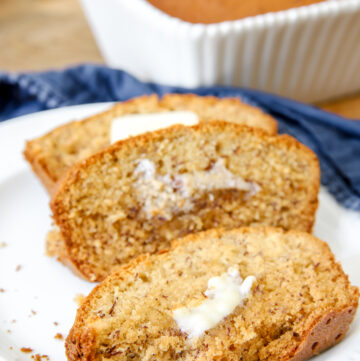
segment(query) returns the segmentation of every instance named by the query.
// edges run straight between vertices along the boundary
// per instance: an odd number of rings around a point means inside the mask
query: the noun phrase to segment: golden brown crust
[[[80,331],[75,329],[71,329],[68,338],[69,341],[65,343],[66,354],[69,361],[83,360],[84,361],[95,361],[96,357],[96,353],[94,349],[95,347],[95,336],[91,329],[85,330]],[[70,340],[78,340],[78,342],[73,342]]]
[[[54,229],[49,231],[47,236],[46,243],[46,255],[49,257],[54,257],[65,266],[69,268],[74,274],[80,278],[87,279],[78,269],[76,265],[72,261],[69,257],[67,248],[63,238],[62,238],[59,229]]]
[[[356,311],[358,304],[353,304],[343,309],[330,311],[319,317],[314,321],[313,326],[306,331],[301,343],[284,358],[283,361],[303,361],[315,355],[316,355],[329,348],[341,341],[347,332],[355,316]]]
[[[110,275],[100,284],[95,287],[78,310],[75,322],[66,341],[67,358],[72,361],[92,360],[92,356],[96,352],[97,332],[88,323],[88,316],[94,306],[94,300],[105,293],[111,291],[115,281],[126,282],[131,279],[131,275],[138,271],[138,266],[143,264],[149,266],[153,264],[165,264],[172,252],[180,247],[185,248],[187,244],[195,243],[203,239],[213,239],[217,237],[221,237],[226,233],[232,237],[237,236],[241,239],[258,235],[264,238],[275,235],[279,238],[294,238],[294,242],[300,238],[307,239],[309,247],[316,244],[324,258],[329,257],[333,272],[340,278],[344,278],[347,284],[346,305],[343,301],[331,308],[322,308],[317,312],[312,312],[308,315],[304,314],[306,326],[299,333],[295,332],[291,337],[290,342],[280,345],[281,337],[275,341],[275,346],[271,349],[261,351],[258,355],[258,360],[279,361],[303,361],[321,352],[339,342],[345,335],[355,315],[358,305],[359,291],[357,287],[351,286],[341,267],[335,260],[328,245],[324,242],[306,233],[294,231],[285,231],[281,229],[269,227],[259,228],[245,227],[228,231],[221,229],[214,229],[196,234],[191,234],[182,239],[174,241],[170,251],[164,250],[156,255],[143,255],[120,267]],[[304,321],[301,317],[298,322]],[[288,273],[284,277],[289,277]],[[256,318],[261,316],[256,314]]]
[[[57,181],[53,179],[46,166],[33,151],[31,145],[32,145],[31,141],[28,141],[23,152],[23,155],[30,165],[32,169],[48,192],[51,195]]]
[[[67,250],[68,257],[60,256],[63,263],[70,264],[72,269],[75,267],[81,272],[83,277],[91,281],[101,281],[107,273],[102,274],[96,273],[84,262],[73,256],[72,250],[73,246],[73,230],[68,221],[66,207],[64,201],[64,197],[73,185],[77,183],[84,172],[96,163],[106,161],[105,159],[116,157],[114,154],[121,150],[121,159],[126,159],[126,154],[128,154],[135,148],[141,148],[146,149],[150,143],[177,136],[179,132],[191,134],[198,132],[210,133],[215,132],[221,133],[226,130],[236,137],[241,138],[242,134],[247,133],[255,135],[261,139],[264,143],[277,145],[286,151],[290,149],[302,155],[302,159],[306,159],[311,168],[312,182],[308,187],[306,195],[306,209],[301,210],[305,220],[300,229],[310,232],[314,222],[314,216],[317,208],[318,202],[317,196],[320,183],[320,175],[318,161],[314,153],[303,145],[291,137],[286,135],[276,136],[270,136],[260,130],[225,122],[213,122],[211,123],[204,123],[191,127],[176,126],[141,135],[133,138],[120,141],[108,148],[90,157],[79,163],[72,168],[58,185],[51,202],[51,207],[56,224],[60,227],[61,235]]]
[[[242,102],[239,98],[232,98],[228,97],[224,98],[220,98],[213,96],[199,96],[195,94],[187,93],[189,94],[165,94],[161,100],[161,103],[165,108],[186,109],[198,112],[205,121],[206,117],[206,108],[213,115],[215,111],[219,120],[228,121],[228,119],[221,117],[221,113],[228,115],[230,109],[235,109],[237,116],[241,113],[245,116],[241,121],[231,120],[236,123],[258,128],[267,132],[268,134],[273,135],[277,134],[277,122],[269,115],[265,113],[259,108],[254,107]]]

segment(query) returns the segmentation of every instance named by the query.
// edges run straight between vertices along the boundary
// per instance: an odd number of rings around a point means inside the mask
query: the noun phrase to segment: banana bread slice
[[[345,335],[354,317],[358,303],[359,293],[357,288],[350,285],[348,278],[326,244],[307,233],[260,227],[256,228],[241,228],[228,231],[217,229],[195,234],[175,242],[171,251],[163,251],[156,255],[144,255],[124,266],[120,267],[93,290],[78,310],[75,322],[66,340],[66,352],[69,361],[102,360],[140,360],[144,361],[177,360],[270,361],[305,360],[339,342]],[[211,291],[230,269],[233,274],[235,269],[244,278],[254,280],[245,299],[209,328],[194,336],[184,330],[177,318],[178,310],[184,308],[191,311],[215,301]],[[221,300],[220,307],[233,299],[230,294]],[[209,314],[204,314],[197,318],[198,323]]]
[[[319,186],[319,167],[317,159],[313,152],[288,135],[272,136],[256,129],[225,122],[210,122],[190,127],[176,126],[124,140],[88,158],[74,167],[60,184],[51,202],[53,217],[61,232],[51,232],[49,239],[50,254],[58,254],[60,260],[69,265],[85,278],[92,281],[98,281],[104,278],[115,265],[126,262],[143,253],[153,253],[169,246],[171,240],[181,237],[187,234],[218,227],[232,228],[250,225],[268,225],[311,232],[317,205],[317,197]]]
[[[202,97],[194,95],[167,95],[162,101],[155,95],[141,97],[117,104],[109,110],[80,121],[75,121],[57,128],[41,137],[28,141],[24,151],[25,157],[31,165],[34,171],[47,189],[51,193],[57,181],[69,167],[110,145],[110,132],[112,120],[121,116],[138,113],[153,113],[177,110],[191,110],[197,113],[201,121],[223,120],[260,128],[272,134],[276,133],[277,125],[274,119],[257,108],[244,104],[238,99],[221,99],[213,97]]]

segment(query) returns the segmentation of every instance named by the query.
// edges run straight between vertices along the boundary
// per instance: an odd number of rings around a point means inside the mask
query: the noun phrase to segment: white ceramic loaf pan
[[[317,4],[239,20],[207,25],[189,23],[169,16],[151,5],[145,0],[81,0],[89,22],[102,53],[109,66],[126,70],[141,80],[188,87],[218,84],[247,87],[272,92],[299,100],[312,102],[327,99],[360,90],[360,0],[325,1]]]

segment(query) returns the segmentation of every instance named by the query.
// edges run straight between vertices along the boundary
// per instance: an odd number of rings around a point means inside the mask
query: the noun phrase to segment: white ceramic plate
[[[70,107],[33,114],[5,122],[0,124],[0,288],[5,290],[0,293],[0,361],[16,361],[30,360],[33,354],[48,355],[51,361],[65,361],[64,342],[53,337],[60,332],[65,338],[73,323],[77,306],[74,298],[79,294],[87,295],[94,285],[75,277],[70,271],[55,260],[44,256],[45,235],[51,226],[50,213],[47,194],[22,157],[25,140],[41,135],[54,127],[73,119],[81,118],[105,109],[110,105],[108,103]],[[338,205],[325,189],[321,189],[320,204],[314,233],[321,238],[328,241],[333,251],[354,284],[360,285],[360,215],[346,210]],[[360,314],[358,314],[346,338],[338,345],[314,359],[318,361],[331,360],[353,361],[360,360]],[[33,353],[25,354],[19,350],[23,347],[33,348]]]

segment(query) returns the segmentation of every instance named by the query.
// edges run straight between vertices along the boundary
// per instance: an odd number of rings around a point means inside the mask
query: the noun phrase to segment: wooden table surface
[[[79,4],[77,0],[0,0],[0,50],[0,69],[8,71],[43,70],[51,68],[59,68],[84,62],[105,63],[95,42]],[[319,104],[320,107],[353,119],[360,119],[360,94],[356,94],[334,101],[330,101]]]

